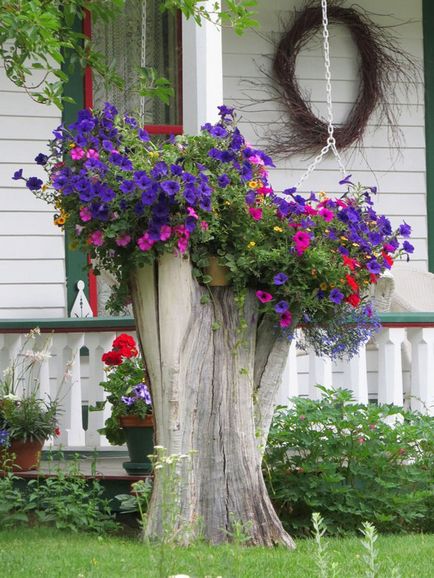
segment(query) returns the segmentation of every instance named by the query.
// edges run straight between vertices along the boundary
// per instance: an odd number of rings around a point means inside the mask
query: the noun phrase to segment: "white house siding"
[[[422,270],[427,270],[426,185],[423,86],[420,76],[418,87],[407,94],[402,90],[398,91],[400,107],[399,124],[403,137],[398,146],[394,144],[387,126],[379,124],[378,118],[372,117],[361,146],[347,150],[342,155],[348,173],[352,173],[355,181],[378,186],[379,192],[376,199],[376,208],[391,217],[392,223],[397,225],[403,218],[413,226],[413,243],[416,249],[410,264]],[[284,28],[282,22],[288,21],[293,9],[304,4],[303,0],[259,0],[259,13],[260,29],[238,37],[230,31],[224,31],[223,50],[224,100],[237,108],[241,117],[240,128],[251,143],[266,148],[267,131],[280,131],[281,108],[274,102],[264,102],[270,95],[267,87],[270,82],[260,69],[270,71],[275,44]],[[394,25],[393,33],[404,50],[409,52],[423,70],[422,0],[362,0],[357,4],[372,13],[371,17],[381,25]],[[330,46],[332,58],[332,84],[335,117],[338,123],[344,121],[358,92],[357,53],[348,31],[343,26],[331,25],[330,30]],[[302,89],[310,93],[313,107],[325,117],[325,87],[321,36],[317,35],[303,50],[297,62],[298,79]],[[294,155],[278,162],[271,176],[272,185],[278,190],[294,186],[312,161],[299,155]],[[336,161],[329,156],[303,185],[300,189],[333,192],[339,190],[338,182],[340,175]],[[407,266],[403,261],[396,266]]]
[[[0,319],[23,318],[51,318],[64,316],[66,301],[64,239],[61,230],[53,225],[53,211],[43,202],[34,198],[33,194],[24,187],[24,181],[11,181],[11,175],[22,167],[25,175],[43,177],[43,170],[32,161],[39,152],[46,152],[46,142],[51,136],[51,131],[61,123],[61,112],[56,108],[35,103],[23,90],[19,89],[7,79],[4,69],[0,67]]]

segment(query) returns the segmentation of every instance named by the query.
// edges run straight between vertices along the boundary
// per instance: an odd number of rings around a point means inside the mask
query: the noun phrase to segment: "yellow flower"
[[[231,204],[231,202],[227,200],[226,200],[224,204],[230,206]]]
[[[48,186],[47,184],[43,184],[41,188],[42,191],[46,191],[48,187]]]
[[[248,243],[247,248],[250,249],[251,249],[256,246],[256,242],[252,241]]]
[[[352,246],[357,247],[359,246],[359,244],[354,242],[353,244],[352,242]]]
[[[69,146],[70,149],[72,149],[76,147],[75,143],[70,143]]]
[[[62,215],[59,216],[54,218],[54,224],[58,226],[62,226],[64,225],[66,220],[64,216]]]
[[[157,158],[159,157],[159,153],[156,151],[149,151],[148,153],[151,158]]]
[[[326,200],[327,198],[326,192],[322,191],[318,193],[319,197],[321,200],[322,201]]]
[[[259,181],[253,180],[252,180],[247,183],[248,185],[251,189],[255,189],[259,187],[260,185],[261,184],[257,182]]]
[[[347,241],[348,240],[345,236],[341,236],[340,239],[343,241]]]
[[[323,292],[324,291],[326,290],[328,286],[327,283],[323,282],[320,284],[320,288]]]
[[[283,229],[281,227],[277,226],[276,226],[272,229],[276,232],[283,232]]]

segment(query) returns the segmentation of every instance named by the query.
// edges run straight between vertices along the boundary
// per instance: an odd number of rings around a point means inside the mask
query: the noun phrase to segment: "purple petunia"
[[[227,130],[223,127],[219,125],[215,125],[217,126],[212,127],[209,129],[209,133],[213,136],[217,138],[225,138],[228,134]]]
[[[42,153],[39,153],[34,159],[37,164],[43,166],[47,164],[48,160],[48,156]]]
[[[125,180],[120,184],[119,189],[125,194],[129,194],[133,192],[135,190],[136,186],[134,181],[130,180]]]
[[[36,177],[29,177],[26,182],[26,186],[29,190],[33,191],[37,191],[38,190],[42,187],[43,183],[44,182],[40,179]]]
[[[231,181],[227,174],[224,174],[218,177],[218,184],[221,188],[225,188]]]
[[[24,179],[23,174],[23,169],[18,169],[20,170],[15,171],[13,175],[12,180],[17,180]]]
[[[144,142],[148,142],[150,139],[149,133],[144,129],[139,129],[138,133],[139,139],[143,141]]]
[[[273,281],[275,285],[281,285],[285,284],[288,279],[288,276],[285,274],[281,272],[279,272],[279,273],[275,275]]]
[[[276,313],[281,314],[288,310],[289,309],[289,305],[286,301],[282,300],[276,304],[274,310],[275,308]]]
[[[336,304],[337,304],[341,303],[344,298],[344,294],[336,288],[335,288],[331,290],[329,297],[330,301],[331,301]]]
[[[414,246],[407,241],[405,240],[403,243],[403,250],[409,254],[414,252]]]
[[[164,181],[160,183],[161,188],[166,194],[170,196],[174,196],[180,190],[180,186],[178,182],[173,180],[167,180],[169,181]]]
[[[376,259],[371,259],[367,264],[367,270],[371,273],[376,275],[377,274],[381,273],[381,266]]]
[[[404,222],[400,225],[399,229],[399,233],[405,238],[408,238],[411,234],[412,229],[411,226]]]

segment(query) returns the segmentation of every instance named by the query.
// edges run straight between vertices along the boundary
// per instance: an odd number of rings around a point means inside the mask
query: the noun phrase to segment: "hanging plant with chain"
[[[417,79],[414,76],[415,64],[411,56],[402,49],[386,27],[377,24],[366,14],[353,7],[342,7],[338,1],[328,5],[328,18],[331,23],[339,23],[347,27],[356,46],[360,59],[359,73],[360,83],[359,93],[347,118],[343,124],[335,129],[336,148],[342,150],[361,140],[370,117],[376,109],[379,115],[397,136],[396,107],[396,84],[401,83],[408,88],[415,85]],[[277,46],[273,63],[273,71],[274,89],[278,99],[284,106],[287,114],[281,119],[284,123],[281,130],[270,136],[270,143],[273,154],[291,154],[312,151],[323,145],[327,138],[327,122],[317,116],[312,109],[309,99],[302,91],[296,77],[296,61],[301,51],[322,27],[322,8],[316,0],[307,4],[301,11],[297,11],[291,26],[285,31]]]

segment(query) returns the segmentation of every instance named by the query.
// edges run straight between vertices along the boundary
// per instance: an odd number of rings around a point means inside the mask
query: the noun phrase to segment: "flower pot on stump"
[[[123,467],[129,475],[142,475],[149,474],[152,469],[152,465],[148,455],[153,454],[153,415],[148,415],[143,419],[136,416],[132,415],[120,417],[120,423],[125,435],[130,461],[123,462]]]

